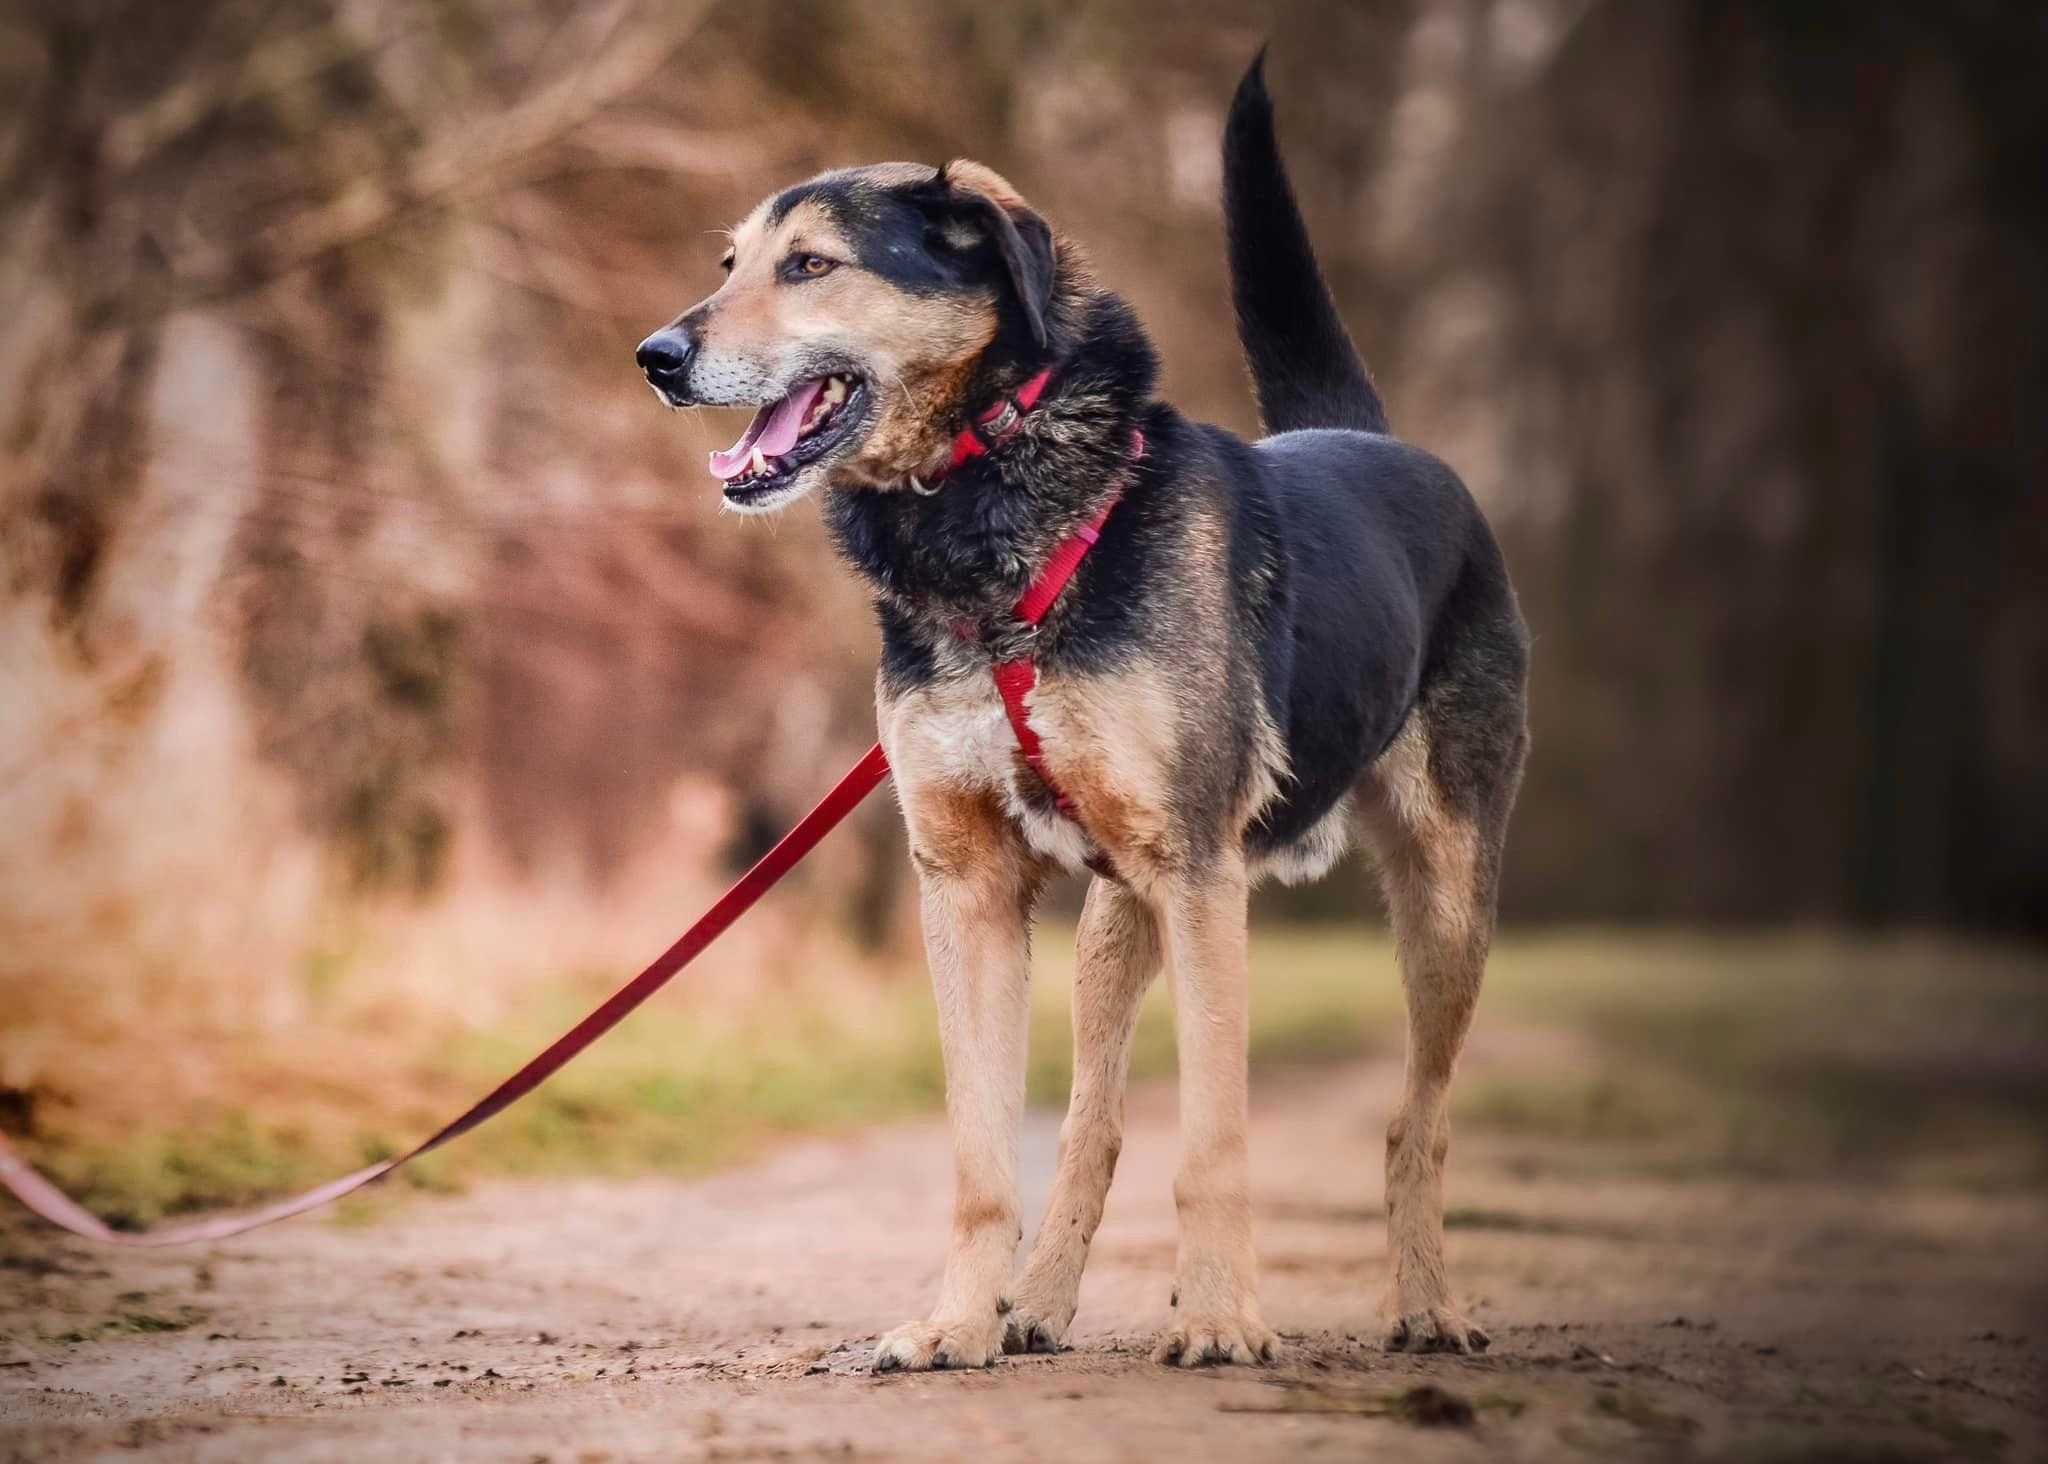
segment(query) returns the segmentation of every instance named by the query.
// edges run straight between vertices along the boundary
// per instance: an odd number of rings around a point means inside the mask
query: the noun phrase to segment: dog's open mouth
[[[863,413],[866,400],[865,384],[855,376],[837,374],[802,381],[786,397],[762,407],[744,434],[731,448],[710,453],[710,471],[723,482],[725,498],[737,504],[761,498],[787,483],[801,467],[816,460],[844,439]]]

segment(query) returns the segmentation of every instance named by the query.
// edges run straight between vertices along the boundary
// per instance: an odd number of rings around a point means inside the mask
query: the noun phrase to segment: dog
[[[1385,1174],[1392,1273],[1385,1338],[1390,1349],[1479,1351],[1489,1340],[1454,1304],[1442,1245],[1448,1085],[1482,985],[1504,836],[1527,752],[1527,636],[1497,542],[1467,490],[1443,462],[1398,440],[1320,272],[1279,151],[1261,51],[1239,84],[1224,131],[1224,198],[1235,313],[1266,436],[1254,444],[1185,418],[1156,395],[1157,356],[1133,313],[1005,179],[980,163],[887,164],[830,172],[769,197],[732,232],[721,287],[640,344],[636,362],[665,404],[761,406],[745,437],[710,463],[731,511],[768,514],[820,489],[835,547],[872,589],[882,635],[876,712],[908,832],[938,1010],[955,1175],[950,1243],[933,1312],[881,1337],[874,1370],[985,1367],[1001,1353],[1061,1348],[1119,1152],[1132,1034],[1142,995],[1164,969],[1174,998],[1183,1136],[1175,1187],[1180,1242],[1169,1318],[1154,1357],[1180,1366],[1270,1360],[1276,1340],[1259,1311],[1247,1175],[1247,893],[1260,879],[1315,880],[1359,833],[1377,861],[1409,1011],[1404,1095],[1387,1131]],[[1089,869],[1073,1001],[1074,1076],[1048,1208],[1020,1278],[1011,1283],[1021,1233],[1014,1144],[1025,1092],[1029,932],[1039,892],[1059,869]],[[1039,625],[1021,624],[1012,608],[1080,534],[1084,558]],[[1037,676],[1013,718],[990,670],[1023,657]]]

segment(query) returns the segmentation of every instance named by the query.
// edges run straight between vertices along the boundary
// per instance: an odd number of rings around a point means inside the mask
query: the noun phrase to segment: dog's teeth
[[[750,464],[751,471],[756,475],[767,475],[771,470],[770,465],[760,448],[756,447],[752,452]]]
[[[843,401],[847,394],[847,386],[845,378],[838,376],[833,376],[828,381],[823,393],[824,399],[829,402],[836,403]]]

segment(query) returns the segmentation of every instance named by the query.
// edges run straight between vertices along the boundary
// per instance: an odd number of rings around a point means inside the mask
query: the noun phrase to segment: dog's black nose
[[[669,327],[655,333],[640,343],[635,356],[636,362],[652,383],[672,389],[680,385],[697,350],[697,343],[687,332],[678,327]]]

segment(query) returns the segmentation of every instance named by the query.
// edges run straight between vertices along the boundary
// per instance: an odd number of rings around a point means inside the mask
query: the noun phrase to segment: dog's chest
[[[1048,789],[1022,757],[1015,730],[986,667],[979,674],[959,677],[913,692],[884,706],[881,720],[885,749],[905,794],[906,812],[916,819],[919,789],[934,788],[985,795],[995,799],[1028,845],[1039,854],[1076,873],[1087,868],[1094,850],[1082,827],[1053,808]],[[1092,784],[1085,748],[1072,736],[1061,686],[1043,681],[1026,699],[1033,727],[1039,733],[1044,764],[1065,787],[1064,774]]]
[[[1139,850],[1160,848],[1167,836],[1171,775],[1181,737],[1182,713],[1164,678],[1147,666],[1125,667],[1110,677],[1044,674],[1024,701],[1030,724],[1040,740],[1041,763],[1073,811],[1062,815],[1043,780],[1023,758],[1016,735],[987,665],[973,673],[951,676],[883,704],[881,718],[886,749],[906,791],[906,810],[916,819],[918,787],[930,786],[992,796],[1032,850],[1075,872],[1091,867],[1100,853],[1120,868]]]

